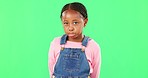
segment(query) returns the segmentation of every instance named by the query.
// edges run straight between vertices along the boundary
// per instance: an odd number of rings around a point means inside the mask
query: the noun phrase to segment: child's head
[[[86,9],[84,5],[78,2],[74,2],[72,3],[66,4],[63,8],[61,12],[61,17],[60,15],[63,24],[65,33],[69,36],[69,37],[75,39],[73,38],[77,38],[81,36],[82,36],[82,32],[83,28],[86,24],[88,20],[87,10]]]

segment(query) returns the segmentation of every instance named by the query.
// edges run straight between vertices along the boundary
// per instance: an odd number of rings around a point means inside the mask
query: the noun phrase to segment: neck
[[[82,42],[84,35],[81,34],[75,38],[68,37],[68,41],[78,42]]]

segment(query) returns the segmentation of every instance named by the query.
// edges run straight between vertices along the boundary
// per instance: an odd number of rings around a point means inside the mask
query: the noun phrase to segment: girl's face
[[[62,15],[62,22],[64,29],[65,33],[67,34],[69,39],[80,39],[82,36],[82,32],[83,28],[86,24],[88,19],[84,19],[82,15],[78,12],[74,10],[67,10],[63,12]]]

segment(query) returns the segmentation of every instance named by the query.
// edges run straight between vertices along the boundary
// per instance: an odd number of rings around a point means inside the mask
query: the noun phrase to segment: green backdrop
[[[0,0],[0,78],[49,78],[48,65],[48,52],[50,44],[54,37],[60,36],[64,33],[60,19],[60,12],[64,4],[75,1],[80,1],[85,5],[88,10],[88,16],[89,21],[87,25],[84,30],[84,34],[94,39],[100,45],[101,49],[102,60],[100,78],[148,78],[148,19],[148,0],[88,0],[30,0]]]

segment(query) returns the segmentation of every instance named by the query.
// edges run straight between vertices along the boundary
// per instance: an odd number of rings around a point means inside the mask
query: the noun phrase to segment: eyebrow
[[[80,21],[77,19],[73,19],[75,20],[71,20],[74,21]],[[64,19],[63,19],[62,21],[69,21]]]
[[[79,21],[77,19],[73,19],[75,20],[71,20],[74,21]]]

